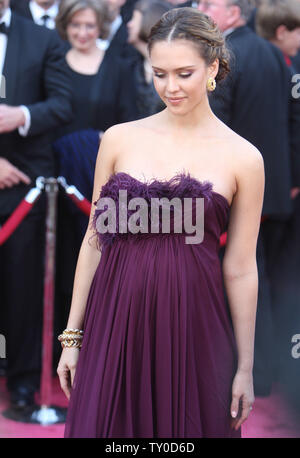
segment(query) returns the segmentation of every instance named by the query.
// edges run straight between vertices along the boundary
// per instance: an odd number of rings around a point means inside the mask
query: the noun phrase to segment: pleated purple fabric
[[[236,368],[237,352],[230,316],[225,300],[219,250],[219,237],[227,227],[230,208],[226,198],[213,190],[212,182],[199,182],[188,173],[178,174],[168,181],[141,182],[127,173],[121,172],[111,175],[98,197],[111,197],[117,203],[120,189],[126,190],[128,198],[141,197],[148,200],[153,197],[204,198],[204,240],[198,244],[185,244],[185,234],[172,233],[96,233],[102,255],[90,288],[85,317],[83,345],[81,349],[69,405],[64,437],[85,438],[219,438],[240,437],[240,430],[234,431],[230,425],[231,387]],[[100,210],[96,210],[93,225],[96,231]]]

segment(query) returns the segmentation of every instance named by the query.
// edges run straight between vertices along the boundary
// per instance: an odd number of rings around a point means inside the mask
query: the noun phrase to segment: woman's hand
[[[238,370],[234,378],[232,388],[231,416],[233,418],[232,423],[232,429],[233,427],[236,431],[248,417],[252,408],[255,399],[254,396],[253,380],[253,376],[251,371],[246,371]]]
[[[71,390],[73,383],[77,364],[79,356],[79,348],[64,348],[62,352],[60,360],[58,365],[57,372],[59,377],[60,385],[67,398],[70,399]]]

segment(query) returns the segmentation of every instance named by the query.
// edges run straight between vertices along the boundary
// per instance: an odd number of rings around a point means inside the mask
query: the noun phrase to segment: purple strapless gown
[[[240,430],[234,431],[230,425],[231,387],[236,368],[237,352],[230,315],[225,303],[219,248],[219,237],[227,227],[230,207],[225,197],[214,191],[212,183],[199,181],[188,174],[179,174],[168,181],[141,182],[123,171],[112,175],[102,189],[99,197],[111,197],[117,203],[120,189],[126,190],[128,199],[135,197],[151,198],[204,197],[204,240],[198,244],[187,244],[183,233],[117,233],[96,234],[102,254],[90,288],[85,317],[83,346],[81,350],[70,400],[64,437],[119,438],[188,438],[241,437]],[[93,223],[94,229],[101,210],[96,210]]]

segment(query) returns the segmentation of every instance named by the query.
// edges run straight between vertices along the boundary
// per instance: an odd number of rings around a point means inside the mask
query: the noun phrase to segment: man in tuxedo
[[[124,22],[126,23],[131,19],[135,4],[138,1],[136,0],[124,0],[126,1],[122,1],[120,11],[120,13]],[[113,3],[114,0],[112,0]]]
[[[286,229],[282,241],[282,250],[278,254],[278,261],[272,272],[273,277],[272,282],[275,286],[275,293],[273,298],[274,318],[277,340],[277,349],[276,353],[278,362],[277,377],[286,396],[290,398],[294,407],[300,409],[299,383],[300,377],[300,366],[295,358],[290,357],[291,353],[291,338],[295,333],[295,329],[300,329],[300,317],[299,310],[300,288],[299,282],[300,274],[300,187],[293,189],[293,198],[294,210],[286,225]],[[264,0],[257,9],[256,20],[256,30],[257,34],[273,43],[281,52],[289,69],[295,85],[293,92],[293,100],[300,112],[300,76],[297,67],[297,55],[299,58],[300,42],[300,0],[273,0],[268,1]],[[294,144],[293,151],[298,153],[294,159],[300,160],[300,146],[299,123],[291,126],[291,131]],[[294,163],[294,170],[300,169],[300,161],[297,167]]]
[[[100,46],[107,50],[107,53],[111,55],[127,59],[134,60],[138,58],[138,53],[133,46],[128,43],[127,21],[131,18],[133,8],[135,1],[126,2],[126,0],[105,0],[111,14],[112,20],[109,36],[103,41],[100,40]]]
[[[11,12],[8,0],[0,0],[0,73],[5,81],[5,98],[0,98],[0,226],[4,223],[34,184],[37,176],[52,177],[55,172],[54,160],[51,145],[55,128],[60,125],[71,120],[72,114],[70,87],[61,43],[54,32],[39,26]],[[11,236],[0,248],[0,294],[1,310],[0,333],[5,335],[7,344],[7,386],[11,394],[11,401],[14,408],[25,408],[33,403],[34,393],[39,386],[41,350],[41,337],[43,302],[43,289],[45,222],[45,194],[42,194],[37,203]]]
[[[34,21],[36,24],[45,26],[51,29],[55,29],[55,19],[58,12],[59,0],[11,0],[11,10],[26,18]]]
[[[257,257],[259,280],[258,302],[256,326],[254,369],[254,386],[256,395],[269,395],[274,375],[273,345],[274,337],[272,323],[272,293],[269,269],[275,259],[279,242],[282,235],[282,221],[286,220],[292,211],[291,190],[293,186],[292,175],[293,169],[294,185],[300,184],[300,171],[296,163],[291,165],[289,118],[292,114],[290,76],[282,56],[276,48],[258,36],[247,25],[253,9],[251,0],[222,0],[200,1],[197,9],[212,17],[226,37],[226,42],[232,53],[231,72],[224,82],[220,84],[210,98],[211,107],[215,114],[233,130],[256,146],[262,154],[264,159],[266,180],[263,213],[267,218],[261,225],[257,247]]]

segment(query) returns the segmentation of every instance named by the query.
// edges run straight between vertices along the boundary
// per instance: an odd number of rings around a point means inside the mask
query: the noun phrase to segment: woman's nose
[[[83,25],[79,27],[78,31],[78,35],[82,37],[84,37],[87,33],[87,27],[84,25]]]
[[[167,88],[166,86],[167,91],[171,93],[172,92],[176,92],[179,88],[178,82],[176,77],[171,75],[167,77]]]

